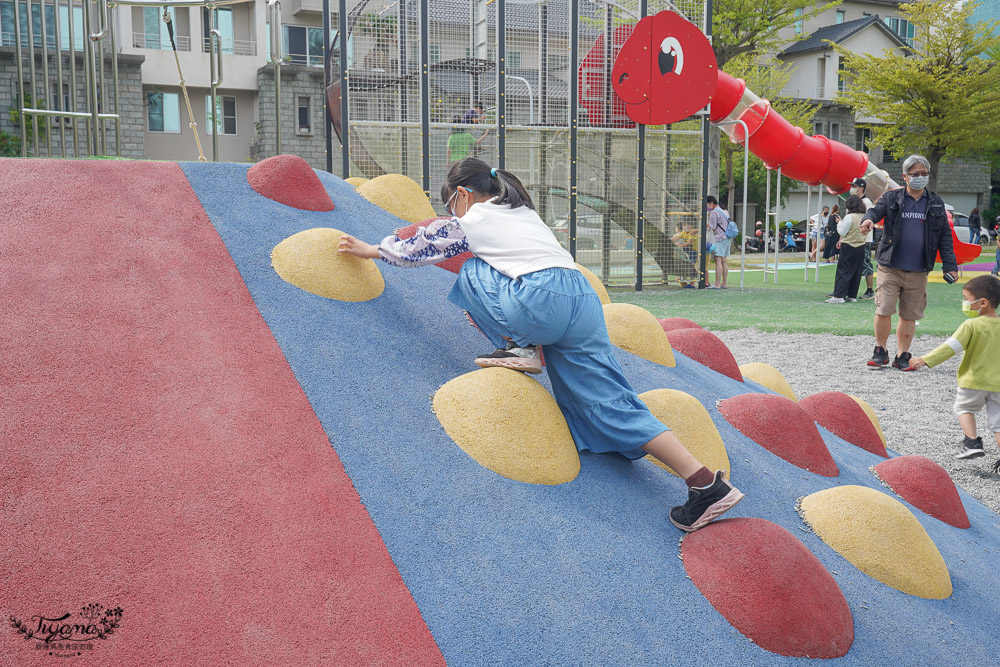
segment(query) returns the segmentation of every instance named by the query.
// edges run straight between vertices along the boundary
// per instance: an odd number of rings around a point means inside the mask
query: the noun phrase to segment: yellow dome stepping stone
[[[599,297],[601,303],[606,305],[612,303],[606,288],[600,279],[592,272],[577,262],[575,265],[589,282]]]
[[[271,253],[272,267],[283,280],[312,294],[344,302],[361,302],[374,299],[381,295],[385,287],[385,282],[374,260],[360,258],[337,251],[339,242],[344,233],[333,228],[313,228],[290,236],[274,247]]]
[[[823,490],[800,499],[799,510],[801,517],[823,541],[865,574],[893,588],[908,594],[927,599],[944,599],[952,594],[952,584],[947,566],[936,546],[914,515],[898,500],[868,487],[848,485]]]
[[[778,370],[768,364],[756,362],[740,365],[739,369],[745,380],[749,379],[769,389],[794,401],[798,400],[794,392],[789,384]]]
[[[669,389],[657,389],[638,395],[653,415],[671,429],[687,450],[712,471],[723,470],[727,479],[731,468],[730,461],[724,443],[707,410],[695,397],[682,391]],[[647,455],[646,458],[673,474],[678,475],[675,471],[655,458]]]
[[[420,185],[408,177],[400,174],[387,174],[367,181],[357,186],[356,190],[364,199],[411,224],[438,217]]]
[[[350,177],[346,179],[345,178],[345,182],[356,188],[364,183],[368,182],[368,179],[361,177]]]
[[[580,471],[580,458],[565,419],[551,394],[538,382],[517,371],[500,368],[486,368],[457,377],[443,385],[433,396],[432,408],[445,431],[459,447],[482,466],[507,478],[526,483],[555,485],[573,481]]]
[[[611,303],[603,306],[606,324],[611,342],[625,350],[650,361],[671,368],[677,365],[668,339],[657,319],[648,311],[636,305],[624,303]]]

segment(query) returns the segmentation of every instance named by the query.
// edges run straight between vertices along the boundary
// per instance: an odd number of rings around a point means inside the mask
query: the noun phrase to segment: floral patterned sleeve
[[[415,235],[404,240],[396,236],[389,236],[382,240],[378,246],[378,250],[382,259],[390,264],[401,267],[417,267],[436,263],[469,251],[467,240],[457,217],[437,219],[424,227],[419,227]]]

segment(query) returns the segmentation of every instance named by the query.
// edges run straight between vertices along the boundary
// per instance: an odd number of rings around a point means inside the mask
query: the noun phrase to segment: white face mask
[[[929,181],[929,176],[910,176],[908,183],[911,188],[915,190],[923,190],[927,185]]]
[[[857,187],[852,187],[850,190],[850,194],[854,196],[861,196],[861,189]]]

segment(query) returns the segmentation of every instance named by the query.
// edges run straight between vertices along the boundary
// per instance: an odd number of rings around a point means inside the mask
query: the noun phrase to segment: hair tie
[[[490,172],[492,177],[495,178],[497,178],[497,169],[495,168],[491,168]]]

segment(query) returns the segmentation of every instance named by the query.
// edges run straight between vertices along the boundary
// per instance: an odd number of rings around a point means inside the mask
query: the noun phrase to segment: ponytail
[[[465,158],[454,163],[446,176],[441,189],[442,200],[446,201],[458,187],[466,187],[478,193],[495,196],[497,204],[505,204],[513,208],[524,206],[534,210],[535,208],[530,196],[519,179],[509,171],[490,167],[487,163],[476,158]]]

